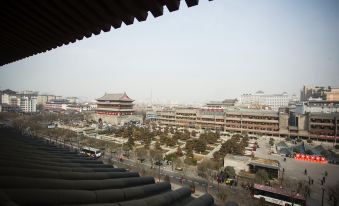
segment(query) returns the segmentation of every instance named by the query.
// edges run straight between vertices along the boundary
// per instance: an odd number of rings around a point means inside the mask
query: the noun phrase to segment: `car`
[[[176,167],[175,170],[182,171],[183,171],[183,168],[181,167]]]
[[[233,184],[235,181],[235,179],[233,179],[229,178],[225,180],[225,184],[229,185],[233,185]]]

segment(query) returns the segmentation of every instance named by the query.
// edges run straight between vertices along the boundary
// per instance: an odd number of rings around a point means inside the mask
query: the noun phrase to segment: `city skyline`
[[[167,102],[190,103],[239,97],[242,93],[253,93],[262,89],[266,94],[287,92],[298,95],[303,85],[338,86],[339,66],[339,39],[338,13],[339,3],[335,1],[320,2],[316,1],[280,1],[273,3],[269,1],[250,2],[244,1],[216,1],[208,3],[203,1],[199,7],[181,10],[157,19],[151,17],[148,21],[139,23],[103,34],[10,64],[3,66],[0,70],[0,89],[27,90],[35,90],[65,96],[77,96],[95,99],[107,92],[125,92],[138,101],[146,101],[151,98]],[[165,8],[164,13],[169,13]]]

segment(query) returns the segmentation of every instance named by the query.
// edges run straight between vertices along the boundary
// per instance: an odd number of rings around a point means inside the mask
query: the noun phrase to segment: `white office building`
[[[285,92],[281,94],[264,94],[264,92],[260,91],[259,91],[254,94],[245,94],[241,95],[240,100],[242,104],[251,105],[258,105],[267,106],[271,108],[272,110],[276,110],[276,111],[281,107],[287,107],[289,103],[289,97],[287,93]]]

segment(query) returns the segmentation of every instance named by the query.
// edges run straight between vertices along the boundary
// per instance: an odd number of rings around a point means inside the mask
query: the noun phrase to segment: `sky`
[[[98,98],[106,93],[118,93],[125,92],[137,102],[151,101],[165,103],[183,103],[190,104],[201,103],[212,100],[222,100],[226,98],[236,98],[245,93],[254,93],[259,90],[269,93],[280,93],[285,92],[298,95],[303,85],[339,86],[339,0],[215,0],[210,2],[206,0],[201,0],[198,6],[189,8],[182,2],[179,10],[171,13],[165,7],[163,16],[155,18],[149,13],[147,21],[141,22],[135,20],[134,24],[116,29],[80,41],[0,67],[0,89],[31,90],[59,95],[85,97],[92,99]]]

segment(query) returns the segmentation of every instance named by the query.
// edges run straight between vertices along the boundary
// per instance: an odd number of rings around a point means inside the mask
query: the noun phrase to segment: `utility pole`
[[[324,187],[320,188],[322,189],[322,195],[321,206],[325,205],[324,204],[324,194],[325,188]]]

